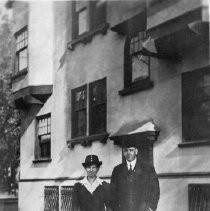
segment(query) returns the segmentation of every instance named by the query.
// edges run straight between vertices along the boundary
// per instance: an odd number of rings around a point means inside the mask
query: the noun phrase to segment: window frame
[[[22,75],[28,72],[28,56],[29,58],[28,51],[28,28],[29,27],[25,26],[22,28],[14,34],[16,42],[15,43],[16,48],[15,49],[15,66],[14,71],[15,75]],[[25,49],[26,51],[26,56],[27,54],[26,63],[26,67],[22,69],[21,70],[19,66],[20,62],[20,53],[24,51]],[[26,41],[26,45],[24,42],[24,46],[20,48],[17,51],[17,44],[20,42],[17,42],[18,37],[25,33],[25,32],[27,33],[27,37],[25,38],[24,36],[23,40]]]
[[[139,47],[138,51],[131,54],[130,52],[130,48],[132,43],[132,39],[138,36],[139,33],[144,33],[145,35],[146,36],[142,39],[139,39],[138,41],[143,43],[147,38],[146,31],[144,30],[145,31],[140,31],[133,33],[128,34],[126,37],[124,48],[124,86],[123,90],[120,90],[119,93],[122,96],[135,93],[135,92],[140,91],[154,87],[153,86],[153,82],[151,79],[151,56],[143,50],[143,48],[142,44],[140,45],[139,43],[139,46],[141,46],[141,48]],[[133,78],[132,58],[135,55],[140,55],[148,57],[148,77],[147,77],[133,81],[132,76]]]
[[[36,117],[35,132],[36,139],[35,142],[35,160],[33,161],[34,163],[39,162],[50,162],[51,160],[51,136],[52,132],[51,127],[52,129],[52,124],[51,113],[47,113]],[[50,133],[48,130],[46,134],[41,134],[40,136],[38,129],[39,131],[39,121],[46,119],[47,119],[47,127],[50,126]],[[45,156],[41,155],[41,151],[42,151],[40,143],[41,144],[45,144],[48,143],[49,145],[49,155]],[[49,135],[50,137],[50,138],[43,141],[41,141],[41,137],[45,135]],[[48,124],[48,120],[50,117],[50,124]]]
[[[107,130],[107,117],[106,119],[107,113],[107,91],[106,78],[104,78],[93,82],[89,84],[89,101],[88,99],[89,105],[89,135],[97,135],[98,133],[94,133],[94,127],[93,129],[94,122],[93,113],[94,107],[104,106],[104,116],[105,114],[103,121],[104,119],[104,123],[105,127],[101,129],[103,130],[100,132],[99,133],[105,133]],[[95,86],[100,85],[101,83],[105,91],[104,96],[104,101],[103,101],[96,105],[93,105],[92,99],[93,95],[92,91],[90,90]]]
[[[80,111],[85,110],[85,129],[86,127],[85,131],[85,135],[77,135],[75,130],[76,126],[79,126],[75,124],[71,124],[71,137],[73,138],[77,138],[87,136],[87,115],[88,117],[87,110],[87,105],[88,97],[87,88],[87,84],[86,84],[84,85],[83,85],[74,89],[72,89],[71,94],[71,103],[72,101],[71,108],[71,121],[72,123],[75,122],[76,116],[76,112]],[[76,111],[75,110],[75,104],[76,104],[74,100],[76,96],[74,95],[79,91],[81,90],[86,92],[86,96],[85,101],[86,107],[82,109],[80,109]]]
[[[107,6],[106,1],[104,1],[100,2],[100,0],[95,0],[93,1],[86,1],[87,17],[87,31],[83,32],[84,33],[79,34],[79,19],[78,12],[80,11],[76,11],[76,1],[72,1],[71,7],[72,17],[72,21],[71,25],[72,31],[71,35],[71,39],[73,40],[68,43],[68,49],[73,50],[76,45],[80,43],[84,43],[85,44],[91,41],[93,37],[97,34],[101,33],[102,34],[106,34],[109,25],[106,21],[107,17]],[[99,4],[97,8],[97,1],[99,2],[101,4]],[[100,16],[97,19],[96,16]]]
[[[182,73],[181,78],[182,87],[181,91],[182,89],[182,141],[178,146],[182,148],[184,147],[188,147],[201,146],[210,145],[210,135],[205,137],[201,137],[202,135],[201,133],[200,138],[193,137],[192,138],[193,134],[188,134],[187,130],[186,132],[184,126],[184,125],[188,124],[190,120],[185,118],[189,117],[185,113],[184,115],[184,111],[188,108],[185,108],[190,106],[188,105],[187,106],[185,101],[186,96],[184,94],[184,85],[183,83],[186,83],[184,77],[186,77],[187,74],[189,74],[188,77],[193,77],[198,80],[201,80],[196,78],[201,77],[203,77],[204,80],[204,76],[209,73],[210,75],[209,68],[210,67],[204,67],[206,68],[202,68],[191,71],[186,72]],[[200,93],[201,99],[199,100],[197,100],[199,104],[197,105],[201,105],[202,103],[207,101],[210,102],[210,95],[207,100],[205,97],[204,94]],[[187,104],[192,103],[189,105],[192,105],[194,108],[195,101],[193,104],[191,101]],[[204,88],[204,82],[203,80],[202,89],[202,91],[203,93]],[[195,107],[196,111],[200,109],[196,108]],[[190,136],[190,138],[186,138],[189,136]],[[196,91],[192,91],[193,93]],[[192,108],[193,110],[195,109],[193,108]],[[191,126],[194,127],[196,126]]]
[[[197,210],[196,209],[199,203],[202,206],[204,201],[201,200],[203,200],[208,201],[208,208],[210,208],[209,204],[210,198],[210,184],[206,183],[202,183],[198,184],[197,183],[195,184],[188,184],[188,203],[189,211]],[[207,198],[205,197],[206,195],[207,197]],[[201,210],[203,210],[202,207]]]
[[[87,100],[86,105],[87,103],[86,112],[86,134],[83,136],[75,136],[75,131],[73,131],[75,127],[74,124],[71,124],[71,140],[68,141],[68,144],[72,149],[76,143],[80,143],[84,146],[92,145],[92,141],[99,140],[103,143],[106,143],[107,137],[108,139],[107,126],[107,92],[106,77],[101,79],[100,79],[76,88],[72,89],[71,94],[72,103],[71,104],[71,123],[75,122],[74,111],[75,104],[74,99],[75,94],[73,93],[80,89],[85,87],[87,91],[87,97],[86,95]],[[105,105],[105,112],[104,116],[105,126],[102,131],[95,133],[92,132],[92,121],[93,123],[92,116],[92,106],[90,100],[91,102],[91,89],[94,85],[101,84],[99,83],[104,83],[105,89],[105,101],[101,104],[99,105]]]

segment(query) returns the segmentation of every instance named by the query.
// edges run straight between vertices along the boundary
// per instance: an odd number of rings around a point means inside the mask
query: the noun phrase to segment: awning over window
[[[40,105],[46,102],[46,101],[52,93],[52,90],[53,86],[51,85],[43,85],[39,86],[29,86],[12,93],[12,99],[17,109],[25,109],[26,106],[30,104],[40,104]]]
[[[159,134],[159,130],[152,120],[141,122],[132,122],[124,124],[117,132],[110,136],[110,139],[114,141],[114,144],[121,145],[123,144],[123,142],[129,141],[131,140],[135,142],[137,146],[138,145],[147,144],[151,144],[155,142],[156,141]]]
[[[140,31],[145,31],[146,27],[146,10],[144,10],[144,11],[137,15],[116,25],[112,27],[111,26],[111,30],[119,33],[120,34],[127,35],[134,34]]]

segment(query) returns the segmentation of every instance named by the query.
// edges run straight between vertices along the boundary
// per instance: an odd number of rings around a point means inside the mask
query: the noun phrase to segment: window
[[[36,159],[49,159],[51,156],[51,113],[40,116],[37,117],[37,146]]]
[[[106,132],[106,78],[99,80],[89,84],[89,86],[85,85],[80,87],[73,90],[72,91],[72,138],[76,138],[81,137],[94,135],[101,134]],[[86,123],[88,122],[89,124]]]
[[[189,200],[189,211],[196,211],[201,210],[205,211],[210,210],[210,184],[190,184],[188,188]]]
[[[106,22],[106,1],[102,0],[96,0],[94,1],[72,1],[72,40],[68,45],[71,50],[73,50],[74,46],[75,45],[80,42],[86,43],[86,42],[91,40],[94,35],[98,33],[106,33],[107,27],[108,29],[108,25]]]
[[[209,131],[210,125],[210,72],[208,68],[204,68],[206,69],[201,69],[189,72],[183,73],[182,76],[182,128],[183,138],[185,142],[194,141],[202,141],[210,138],[210,129]]]
[[[147,38],[145,30],[140,32],[136,33],[133,35],[128,35],[126,39],[124,53],[124,90],[119,91],[119,94],[124,95],[135,92],[136,91],[148,88],[152,86],[152,83],[150,79],[150,56],[146,54],[144,50],[143,49],[143,42],[145,42]]]
[[[55,211],[59,211],[59,186],[45,186],[44,189],[44,211],[48,211],[52,210]]]
[[[67,211],[72,209],[72,200],[73,186],[61,186],[60,191],[61,198],[60,196],[61,204],[61,211]]]
[[[28,36],[27,27],[22,28],[20,31],[15,34],[16,40],[16,59],[15,66],[16,64],[15,72],[18,73],[18,72],[27,70],[28,66],[28,46]]]

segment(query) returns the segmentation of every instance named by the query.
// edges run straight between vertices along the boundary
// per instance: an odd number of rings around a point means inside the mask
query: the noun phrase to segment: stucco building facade
[[[81,164],[88,154],[97,154],[103,163],[98,176],[109,181],[114,166],[122,162],[122,154],[121,141],[127,138],[139,138],[140,157],[153,163],[159,177],[160,187],[160,198],[157,211],[176,210],[184,211],[193,210],[197,206],[208,206],[210,199],[208,194],[210,181],[209,129],[210,125],[209,118],[210,77],[209,70],[209,1],[187,0],[160,1],[156,0],[144,1],[97,1],[26,2],[14,1],[12,5],[14,20],[14,33],[16,41],[13,80],[13,97],[15,106],[22,110],[22,125],[19,193],[19,210],[24,211],[41,211],[55,206],[57,210],[67,210],[69,205],[71,188],[77,180],[84,176],[84,171]],[[198,196],[203,196],[202,201]]]

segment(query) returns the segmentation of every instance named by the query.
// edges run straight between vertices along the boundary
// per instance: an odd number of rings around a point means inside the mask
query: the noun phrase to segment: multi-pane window
[[[37,129],[38,145],[38,158],[50,158],[51,156],[51,115],[50,113],[48,114],[37,117]]]
[[[106,78],[99,80],[89,84],[89,87],[88,85],[82,86],[73,90],[72,91],[72,138],[81,137],[98,134],[105,133],[106,131]],[[86,123],[88,122],[89,124]]]
[[[27,69],[28,65],[28,52],[27,48],[28,44],[28,36],[27,27],[24,28],[18,32],[17,32],[15,36],[16,36],[16,72],[22,71]]]
[[[147,39],[146,34],[144,31],[131,36],[129,34],[127,37],[125,45],[125,71],[124,69],[125,77],[124,75],[125,83],[125,88],[130,87],[135,84],[138,83],[142,83],[146,80],[150,80],[150,57],[143,52],[143,42]]]
[[[98,0],[96,1],[72,1],[72,15],[73,13],[72,20],[72,35],[73,39],[77,38],[78,36],[95,29],[96,28],[100,25],[106,22],[106,6],[105,1]]]
[[[210,72],[208,68],[184,73],[182,75],[182,127],[183,137],[184,141],[200,141],[205,140],[210,138],[210,129],[209,131],[210,125]]]

